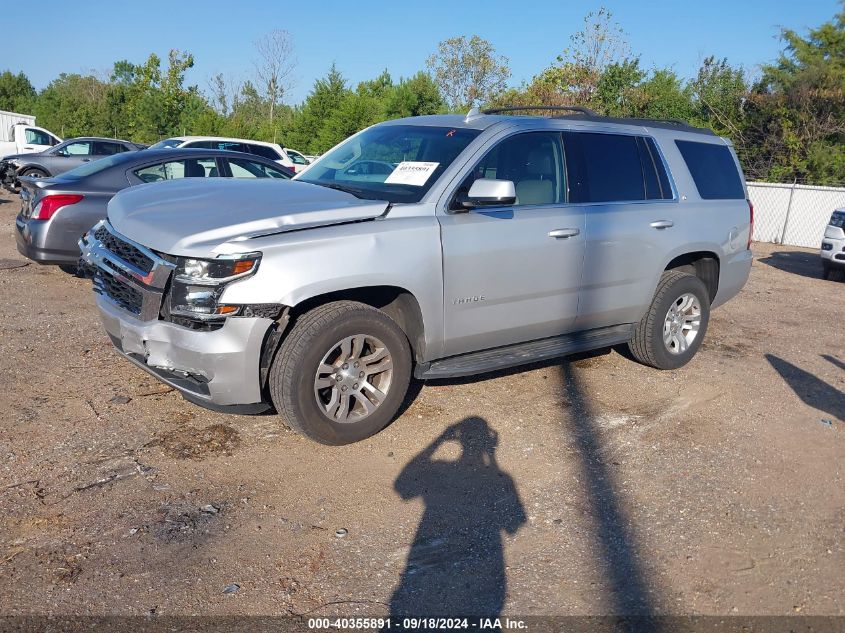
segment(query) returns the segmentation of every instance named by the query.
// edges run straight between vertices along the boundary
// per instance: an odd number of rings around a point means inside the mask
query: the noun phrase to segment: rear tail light
[[[750,199],[747,199],[748,204],[749,208],[749,230],[747,248],[750,251],[753,234],[754,222],[754,209],[753,204]]]
[[[37,220],[48,220],[62,207],[75,204],[82,200],[85,196],[73,194],[61,194],[57,195],[48,195],[40,200],[33,211],[31,218]]]

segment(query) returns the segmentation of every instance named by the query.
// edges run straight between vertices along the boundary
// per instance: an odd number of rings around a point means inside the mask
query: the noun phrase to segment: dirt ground
[[[751,278],[740,297],[714,312],[704,346],[690,366],[666,373],[643,367],[616,352],[469,379],[420,384],[405,413],[387,429],[368,441],[341,448],[322,447],[287,430],[273,414],[250,417],[212,413],[191,404],[115,354],[95,315],[89,283],[52,268],[26,263],[15,250],[13,234],[18,202],[6,193],[0,197],[0,606],[2,614],[278,614],[497,613],[518,615],[643,614],[845,614],[845,284],[821,280],[817,256],[806,250],[757,243]]]

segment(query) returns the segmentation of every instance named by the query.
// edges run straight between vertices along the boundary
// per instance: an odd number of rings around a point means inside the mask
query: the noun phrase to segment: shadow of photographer
[[[483,418],[469,417],[449,427],[433,442],[408,463],[395,481],[394,489],[405,501],[421,496],[426,506],[408,555],[405,569],[391,600],[391,617],[425,616],[466,617],[474,616],[495,617],[500,614],[506,595],[506,574],[501,533],[515,534],[526,521],[526,515],[512,478],[498,467],[495,455],[499,437]]]

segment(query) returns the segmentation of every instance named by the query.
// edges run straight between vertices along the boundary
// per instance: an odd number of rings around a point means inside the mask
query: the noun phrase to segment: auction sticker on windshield
[[[409,161],[405,162],[401,162],[385,180],[385,184],[403,184],[417,186],[423,186],[438,166],[439,162],[422,162]]]

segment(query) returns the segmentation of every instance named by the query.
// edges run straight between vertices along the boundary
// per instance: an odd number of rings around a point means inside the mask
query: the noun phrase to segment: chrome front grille
[[[145,321],[158,319],[167,282],[175,266],[149,249],[117,233],[107,220],[103,220],[93,227],[79,242],[81,253],[80,267],[92,278],[94,292],[124,310]]]
[[[111,274],[99,268],[94,275],[93,280],[93,284],[94,292],[107,297],[113,302],[124,309],[140,317],[143,307],[143,297],[142,293],[126,283],[120,281]]]
[[[94,233],[94,237],[102,243],[103,247],[124,261],[133,265],[146,274],[150,272],[154,265],[153,259],[147,256],[138,248],[118,237],[109,231],[105,226],[101,226]]]

